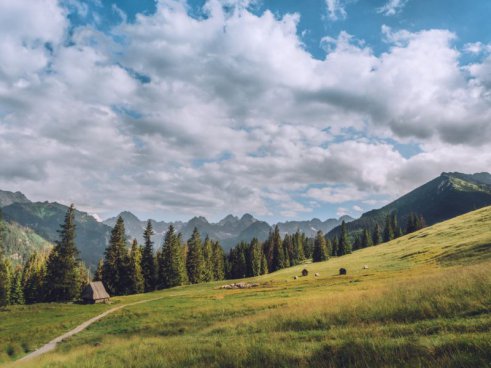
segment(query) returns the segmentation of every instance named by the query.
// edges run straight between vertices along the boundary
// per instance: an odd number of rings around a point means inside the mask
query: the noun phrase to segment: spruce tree
[[[345,221],[342,221],[341,228],[341,234],[339,239],[337,255],[340,256],[352,253],[352,249],[351,244],[348,238],[348,235]]]
[[[389,214],[388,216],[387,214],[385,222],[385,226],[383,234],[383,240],[384,242],[388,242],[394,239],[394,230],[392,226],[392,218]]]
[[[394,239],[399,237],[402,236],[402,233],[400,228],[398,224],[398,221],[396,212],[393,212],[391,215],[391,226],[393,230],[394,234]]]
[[[18,268],[14,271],[11,284],[10,299],[10,304],[15,305],[20,305],[25,304],[23,288],[22,287],[22,268]]]
[[[293,236],[293,251],[294,249],[293,255],[294,265],[300,264],[301,262],[305,260],[304,248],[302,235],[298,229],[297,229],[296,233]]]
[[[194,284],[199,283],[204,281],[205,277],[205,263],[200,235],[196,227],[195,226],[191,237],[188,241],[188,245],[187,268],[188,278],[190,283]]]
[[[105,251],[105,255],[103,269],[103,282],[110,295],[125,295],[129,293],[130,274],[129,265],[129,256],[126,244],[126,239],[124,221],[121,216],[119,216],[111,233],[109,244]]]
[[[154,234],[151,220],[148,220],[147,225],[144,231],[143,238],[144,236],[144,249],[143,247],[141,266],[144,279],[144,291],[149,292],[155,290],[156,284],[156,274],[154,252],[153,246],[154,244],[151,238]]]
[[[168,288],[182,285],[187,282],[186,270],[184,262],[183,249],[180,242],[180,236],[176,234],[173,225],[170,225],[166,234],[160,255],[159,266],[159,288]],[[200,248],[201,250],[201,243]]]
[[[134,239],[132,245],[130,252],[129,271],[130,278],[129,291],[130,294],[136,294],[144,292],[144,278],[142,272],[141,265],[141,261],[142,257],[141,250],[138,244],[136,239]]]
[[[213,270],[214,280],[223,280],[225,276],[224,253],[218,241],[216,241],[212,243],[213,259]]]
[[[376,223],[372,236],[372,243],[373,245],[377,245],[381,243],[382,242],[382,238],[380,226],[377,224]]]
[[[251,273],[250,271],[251,276],[257,276],[261,275],[261,264],[263,256],[262,249],[260,244],[257,238],[253,238],[250,245],[250,249],[251,269]]]
[[[6,257],[5,258],[1,252],[0,255],[0,307],[10,305],[10,297],[12,285],[12,275],[10,263]]]
[[[59,231],[60,237],[50,255],[46,266],[47,270],[46,277],[46,296],[48,301],[67,302],[79,297],[81,290],[81,281],[79,271],[79,253],[76,246],[75,239],[75,209],[73,203],[68,209],[66,214],[64,223]]]
[[[264,253],[262,253],[261,262],[261,275],[268,274],[269,270],[268,269],[268,265],[266,257]]]
[[[283,240],[283,247],[285,254],[284,267],[289,267],[295,265],[297,261],[298,262],[295,258],[294,246],[293,242],[293,238],[290,234],[286,234]]]
[[[213,264],[213,258],[212,243],[208,236],[207,236],[203,244],[203,248],[204,268],[204,276],[203,281],[206,282],[212,281],[214,279]]]
[[[366,228],[364,228],[364,229],[361,236],[361,247],[364,248],[372,246],[373,244],[372,238],[370,233],[368,229]]]
[[[93,281],[102,281],[103,279],[103,268],[104,262],[101,258],[98,263],[98,265],[93,278]]]
[[[334,236],[332,240],[332,249],[329,255],[336,256],[338,255],[339,241],[337,236]]]
[[[274,230],[272,234],[271,242],[272,250],[273,250],[271,270],[273,272],[285,267],[285,253],[283,248],[283,244],[281,238],[278,225],[276,225]]]
[[[326,244],[326,240],[322,231],[320,229],[317,233],[314,243],[313,256],[313,262],[318,262],[325,261],[329,258],[328,251]]]
[[[22,287],[24,291],[25,304],[30,304],[44,302],[46,293],[45,292],[46,264],[46,255],[34,252],[28,259],[28,260],[24,266],[22,277]]]

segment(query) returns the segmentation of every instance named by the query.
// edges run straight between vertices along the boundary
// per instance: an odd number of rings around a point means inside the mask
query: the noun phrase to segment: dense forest
[[[126,295],[147,292],[182,285],[229,279],[235,279],[261,275],[308,261],[318,262],[350,253],[355,250],[384,243],[400,236],[420,229],[425,226],[423,217],[411,213],[404,229],[399,226],[396,213],[387,216],[383,230],[377,224],[372,230],[364,228],[361,233],[349,234],[345,222],[341,224],[340,236],[328,239],[320,230],[313,240],[300,231],[282,236],[277,225],[264,243],[254,239],[249,243],[240,242],[226,254],[218,242],[207,237],[203,240],[196,227],[187,241],[170,224],[162,245],[156,249],[152,239],[153,232],[152,223],[148,221],[143,237],[145,244],[140,244],[134,239],[129,247],[123,219],[119,216],[112,231],[104,256],[100,261],[93,277],[93,281],[102,281],[110,295]],[[0,214],[0,306],[44,302],[62,302],[79,301],[83,287],[90,281],[90,272],[80,259],[76,243],[75,209],[72,204],[67,211],[64,222],[58,231],[59,239],[51,252],[33,253],[24,264],[14,268],[4,253],[1,241],[4,230],[4,224]]]

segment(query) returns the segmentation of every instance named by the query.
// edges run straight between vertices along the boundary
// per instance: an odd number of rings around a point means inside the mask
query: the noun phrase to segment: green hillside
[[[52,242],[58,241],[59,237],[58,231],[64,220],[68,207],[58,203],[40,202],[34,203],[14,203],[1,209],[6,220],[15,222],[31,229],[44,238]],[[81,258],[94,270],[96,268],[98,260],[102,257],[106,246],[110,231],[110,227],[98,222],[91,216],[84,212],[76,211],[75,219],[76,227],[76,239]]]
[[[488,367],[491,360],[491,240],[491,207],[486,207],[397,239],[391,242],[319,263],[301,265],[246,281],[261,283],[258,288],[229,290],[218,288],[229,281],[180,287],[152,293],[112,299],[115,304],[147,299],[162,298],[144,304],[127,307],[111,315],[63,343],[53,352],[18,367],[340,367]],[[13,307],[0,311],[0,362],[18,357],[110,306],[93,306],[42,304],[31,306]],[[303,268],[309,269],[309,276],[295,278]],[[338,270],[343,266],[348,274],[340,277]]]
[[[470,174],[454,173],[442,173],[440,176],[421,186],[383,207],[379,209],[366,212],[357,220],[347,223],[348,232],[358,232],[365,228],[372,230],[377,223],[383,229],[386,216],[396,212],[399,224],[404,231],[408,216],[412,213],[423,216],[427,224],[430,225],[450,219],[476,209],[491,205],[491,174],[487,173]],[[332,238],[340,235],[340,226],[329,232],[328,237]]]
[[[49,242],[37,234],[32,229],[27,228],[15,223],[3,222],[3,230],[0,234],[0,243],[5,255],[9,258],[14,265],[23,264],[32,253],[37,252],[42,252],[47,251],[52,248],[53,244]]]

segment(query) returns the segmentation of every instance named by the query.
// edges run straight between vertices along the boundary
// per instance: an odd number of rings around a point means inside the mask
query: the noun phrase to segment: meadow
[[[152,293],[113,298],[112,305],[45,304],[9,307],[0,311],[0,361],[6,364],[113,305],[147,299],[161,298],[147,303],[127,307],[110,315],[62,344],[53,352],[31,361],[11,365],[23,367],[334,367],[491,367],[491,207],[487,207],[405,236],[388,243],[318,263],[309,263],[244,281],[260,283],[259,288],[224,290],[218,287],[234,281],[226,281],[180,287]],[[305,267],[310,275],[295,279]],[[338,275],[341,267],[347,268],[347,276]]]

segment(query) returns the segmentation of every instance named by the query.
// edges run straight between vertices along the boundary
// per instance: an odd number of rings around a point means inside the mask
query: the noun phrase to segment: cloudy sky
[[[445,171],[479,172],[491,171],[491,3],[487,0],[256,0],[154,0],[0,0],[0,189],[22,191],[32,199],[75,203],[78,208],[105,218],[127,208],[143,218],[183,219],[202,214],[214,221],[227,214],[248,212],[268,221],[354,215],[382,205]]]

